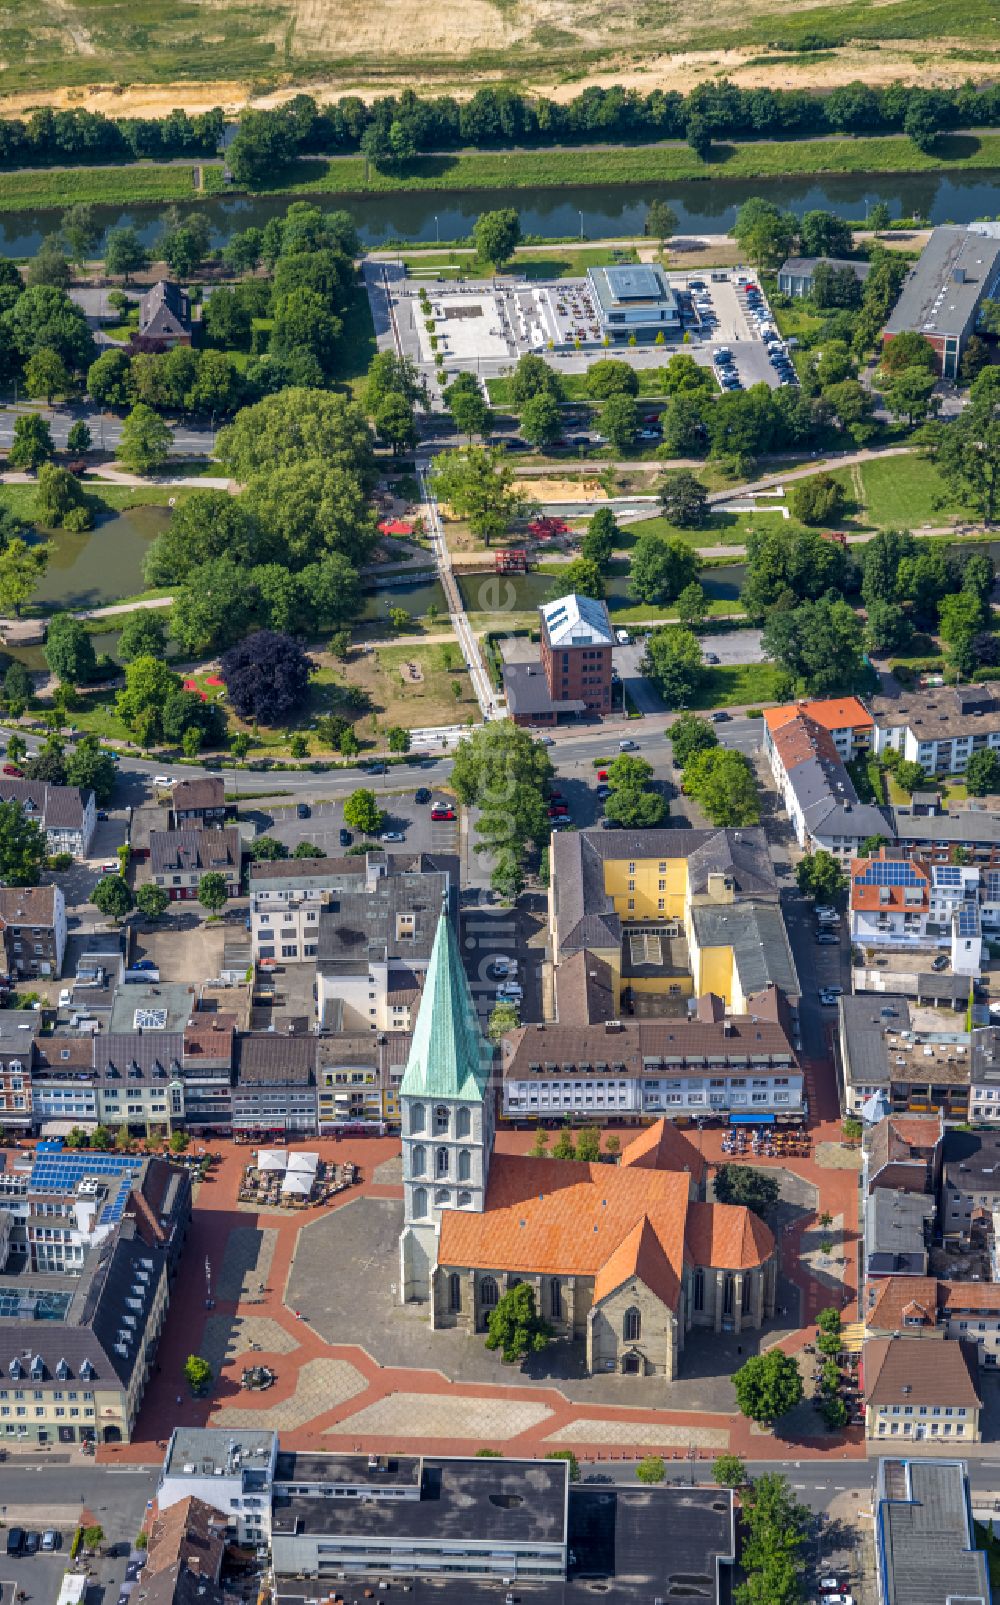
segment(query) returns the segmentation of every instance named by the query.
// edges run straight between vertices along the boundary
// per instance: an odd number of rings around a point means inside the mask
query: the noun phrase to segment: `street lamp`
[[[693,1487],[695,1478],[695,1464],[698,1458],[699,1451],[696,1445],[692,1444],[688,1446],[687,1456],[690,1467],[690,1483]]]
[[[584,237],[584,215],[581,209],[579,210],[580,226],[580,240],[582,241]]]
[[[436,243],[440,245],[440,235],[439,218],[436,213],[434,217],[436,232]]]

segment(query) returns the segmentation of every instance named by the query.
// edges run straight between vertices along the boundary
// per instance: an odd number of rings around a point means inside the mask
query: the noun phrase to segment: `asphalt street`
[[[46,1455],[14,1452],[0,1468],[0,1518],[7,1529],[15,1524],[40,1533],[50,1527],[60,1531],[63,1546],[57,1553],[12,1558],[0,1554],[0,1605],[10,1605],[17,1591],[23,1589],[30,1599],[48,1605],[58,1597],[62,1576],[69,1562],[69,1547],[81,1510],[85,1509],[106,1533],[103,1548],[115,1551],[91,1560],[91,1596],[111,1605],[118,1599],[129,1551],[156,1487],[159,1467],[100,1467],[83,1458],[78,1447],[62,1450],[57,1446]]]
[[[123,420],[115,414],[101,412],[93,406],[51,407],[33,404],[29,407],[0,407],[0,445],[7,446],[12,442],[15,419],[29,411],[40,413],[49,424],[53,442],[58,449],[65,449],[68,430],[79,420],[85,421],[91,430],[94,449],[109,449],[117,445],[121,437]],[[181,424],[168,419],[174,432],[170,452],[174,457],[211,456],[214,449],[215,430],[209,425],[200,426],[187,422]]]

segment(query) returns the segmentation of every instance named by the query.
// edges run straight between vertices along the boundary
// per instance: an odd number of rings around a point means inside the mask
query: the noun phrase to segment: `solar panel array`
[[[133,1180],[141,1174],[142,1161],[134,1157],[97,1153],[84,1156],[59,1155],[37,1159],[32,1169],[29,1186],[32,1191],[59,1194],[72,1193],[84,1176],[98,1176],[112,1183],[117,1179],[119,1187],[109,1186],[110,1196],[101,1211],[100,1225],[114,1225],[121,1219]]]
[[[971,904],[963,904],[959,909],[957,915],[957,927],[959,936],[970,937],[976,936],[979,932],[979,919],[978,908]]]
[[[927,877],[908,860],[872,860],[867,863],[863,874],[855,876],[855,885],[888,886],[909,886],[918,887],[925,884]]]
[[[933,872],[936,885],[944,887],[961,888],[963,881],[961,868],[957,866],[942,865],[934,867]]]

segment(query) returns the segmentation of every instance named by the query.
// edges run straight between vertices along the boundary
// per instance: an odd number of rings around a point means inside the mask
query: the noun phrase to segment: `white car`
[[[507,1001],[521,1001],[523,997],[523,990],[517,982],[513,981],[508,981],[501,984],[497,989],[497,998]]]
[[[619,644],[630,644],[630,635],[627,629],[620,629],[616,631],[616,639]]]
[[[403,833],[394,831],[388,831],[381,834],[380,840],[384,843],[401,843],[404,839]]]
[[[845,1593],[824,1595],[824,1605],[855,1605],[854,1599],[852,1595]]]
[[[72,992],[70,988],[62,988],[59,993],[58,1002],[58,1007],[67,1007],[71,1004]]]
[[[840,1588],[839,1578],[829,1576],[820,1579],[818,1585],[821,1592],[839,1592]]]
[[[830,924],[839,923],[840,919],[840,915],[836,910],[826,907],[818,907],[815,911],[817,921],[821,924]]]
[[[154,787],[158,787],[171,788],[177,783],[175,779],[167,775],[158,775],[153,777],[152,783]]]
[[[516,979],[518,967],[518,960],[500,956],[493,961],[493,970],[498,977]]]

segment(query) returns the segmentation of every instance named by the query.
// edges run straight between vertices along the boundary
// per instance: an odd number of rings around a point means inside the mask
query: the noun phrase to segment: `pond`
[[[438,580],[410,585],[398,584],[382,587],[377,590],[364,593],[360,620],[364,623],[372,623],[380,620],[388,622],[389,609],[402,608],[414,616],[425,615],[433,605],[442,621],[442,628],[447,628],[448,609],[443,590]]]
[[[98,519],[94,530],[78,534],[60,528],[45,537],[52,548],[48,567],[35,595],[35,600],[47,610],[67,609],[78,610],[112,604],[143,589],[143,560],[152,541],[166,528],[171,516],[170,509],[160,506],[139,506]]]
[[[972,221],[997,214],[1000,174],[990,169],[916,174],[829,175],[747,180],[684,181],[480,191],[439,190],[370,195],[309,194],[307,200],[324,210],[347,210],[366,248],[397,239],[427,242],[467,238],[476,219],[486,209],[509,206],[519,211],[523,232],[549,238],[585,236],[594,239],[642,234],[650,202],[665,199],[677,214],[679,232],[726,233],[741,203],[751,196],[762,196],[798,214],[817,208],[857,220],[877,201],[886,201],[892,217],[924,217],[935,223]],[[283,215],[293,195],[225,195],[197,203],[211,223],[213,246],[223,245],[233,233]],[[58,229],[61,213],[56,209],[40,208],[0,213],[0,253],[18,257],[34,255],[44,237]],[[124,224],[135,226],[145,244],[152,244],[162,229],[165,205],[109,206],[92,208],[101,231]]]

